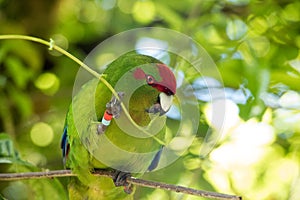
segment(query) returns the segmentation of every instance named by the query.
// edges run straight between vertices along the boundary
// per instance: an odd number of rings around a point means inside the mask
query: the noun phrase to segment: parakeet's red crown
[[[163,92],[169,95],[174,95],[176,92],[176,79],[173,73],[169,68],[167,65],[158,63],[156,65],[158,69],[159,74],[161,78],[161,81],[159,81],[155,80],[153,76],[150,74],[146,74],[141,68],[137,68],[134,72],[134,77],[137,79],[146,79],[147,83],[151,86],[162,92]]]

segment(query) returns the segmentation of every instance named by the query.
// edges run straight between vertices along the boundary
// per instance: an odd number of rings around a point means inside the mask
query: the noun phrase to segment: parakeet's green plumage
[[[146,172],[151,164],[153,159],[162,146],[158,141],[142,132],[132,125],[124,113],[121,111],[119,119],[113,119],[103,134],[97,133],[97,127],[102,118],[106,109],[106,105],[111,99],[113,93],[101,82],[95,78],[85,84],[79,93],[74,97],[66,118],[64,134],[62,145],[66,167],[71,168],[74,172],[78,174],[78,178],[72,178],[69,185],[69,193],[70,199],[133,199],[133,193],[129,194],[125,193],[122,187],[116,187],[110,178],[100,177],[95,177],[90,173],[96,168],[117,168],[117,170],[138,173]],[[170,70],[160,65],[160,61],[148,56],[138,54],[134,52],[130,52],[120,57],[109,65],[104,72],[106,81],[118,92],[124,92],[124,97],[122,101],[125,105],[135,123],[154,135],[158,139],[163,140],[165,131],[165,116],[156,114],[149,114],[148,109],[159,101],[159,94],[163,92],[169,96],[175,93],[176,88],[176,84],[174,76]]]

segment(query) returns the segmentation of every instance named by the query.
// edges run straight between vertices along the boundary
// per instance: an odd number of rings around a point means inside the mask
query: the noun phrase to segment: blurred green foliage
[[[0,183],[1,193],[1,197],[5,197],[7,199],[67,199],[67,194],[64,188],[58,179],[43,179],[41,180],[35,179],[28,180],[18,181],[7,182],[9,181],[4,181]],[[7,172],[11,173],[18,172],[27,172],[40,171],[40,169],[32,164],[28,162],[24,161],[19,157],[19,153],[16,151],[12,141],[8,135],[4,133],[0,133],[0,168],[1,172]]]
[[[270,1],[242,0],[188,0],[184,1],[154,0],[139,1],[127,0],[68,0],[56,1],[50,0],[38,1],[0,0],[0,34],[21,34],[32,35],[47,39],[51,37],[61,46],[82,60],[100,42],[113,35],[134,28],[149,26],[170,28],[188,35],[204,47],[216,63],[223,79],[224,86],[235,89],[245,87],[251,91],[253,98],[245,104],[228,104],[229,108],[236,109],[237,113],[228,115],[237,120],[223,131],[224,137],[206,159],[200,159],[199,150],[205,134],[210,124],[213,132],[218,131],[207,117],[210,103],[199,101],[202,114],[199,136],[183,157],[167,168],[144,175],[145,178],[197,188],[242,195],[246,199],[261,199],[272,200],[291,199],[295,200],[300,198],[300,165],[299,156],[300,132],[300,107],[299,103],[300,79],[300,3],[296,0]],[[46,47],[25,41],[0,40],[0,132],[7,132],[19,151],[18,156],[35,166],[40,168],[55,169],[63,169],[59,145],[65,115],[72,97],[72,89],[78,66],[67,58],[55,52],[49,52]],[[138,188],[137,199],[196,199],[195,197],[159,190]],[[14,198],[4,193],[11,188],[23,188],[27,186],[19,182],[13,182],[6,185],[0,184],[0,191],[3,197]],[[1,172],[12,171],[24,171],[23,167],[13,168],[2,162],[3,156],[1,151]],[[40,143],[35,134],[40,130],[42,136],[52,140],[47,143]],[[31,189],[27,187],[28,195],[32,189],[38,190],[39,181],[35,181]],[[55,186],[49,186],[47,192],[34,196],[36,200],[43,194],[50,193]],[[187,77],[194,80],[198,77]]]

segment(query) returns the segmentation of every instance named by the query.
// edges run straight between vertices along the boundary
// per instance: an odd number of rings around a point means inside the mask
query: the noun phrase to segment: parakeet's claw
[[[130,194],[133,190],[133,188],[132,184],[127,182],[127,178],[131,176],[131,174],[127,172],[117,171],[116,170],[113,177],[113,181],[116,187],[123,186],[124,186],[124,192],[127,192],[125,193]]]
[[[147,108],[146,112],[155,114],[159,113],[160,116],[164,115],[166,112],[167,111],[164,111],[159,103],[157,103],[155,104],[148,109]]]
[[[106,127],[103,123],[99,123],[97,126],[97,131],[98,135],[99,135],[104,133],[107,127],[107,125]]]
[[[125,186],[129,184],[127,181],[127,178],[131,176],[131,174],[127,172],[124,172],[116,170],[114,173],[113,181],[114,181],[115,186],[119,187],[120,186]]]
[[[133,191],[133,185],[131,184],[127,185],[129,186],[124,186],[124,192],[128,194],[131,194]]]
[[[106,105],[107,110],[112,114],[114,118],[118,118],[120,115],[122,110],[121,106],[121,102],[114,96],[113,96],[110,101]],[[120,100],[124,97],[125,93],[123,92],[119,92],[117,93]]]
[[[121,101],[125,94],[124,92],[119,92],[116,94],[118,94],[119,100],[115,97],[114,95],[111,99],[106,105],[106,109],[103,116],[102,120],[97,126],[97,131],[98,135],[103,134],[109,125],[112,119],[113,118],[117,118],[120,116],[122,108],[121,109],[121,104],[120,99]]]

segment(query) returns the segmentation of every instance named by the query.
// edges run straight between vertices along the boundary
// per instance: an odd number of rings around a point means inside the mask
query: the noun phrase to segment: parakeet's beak
[[[173,95],[168,95],[164,93],[160,93],[158,99],[157,103],[156,103],[148,109],[147,110],[148,113],[152,113],[154,114],[158,113],[161,115],[159,116],[166,114],[164,113],[168,112],[172,104],[173,100]]]

